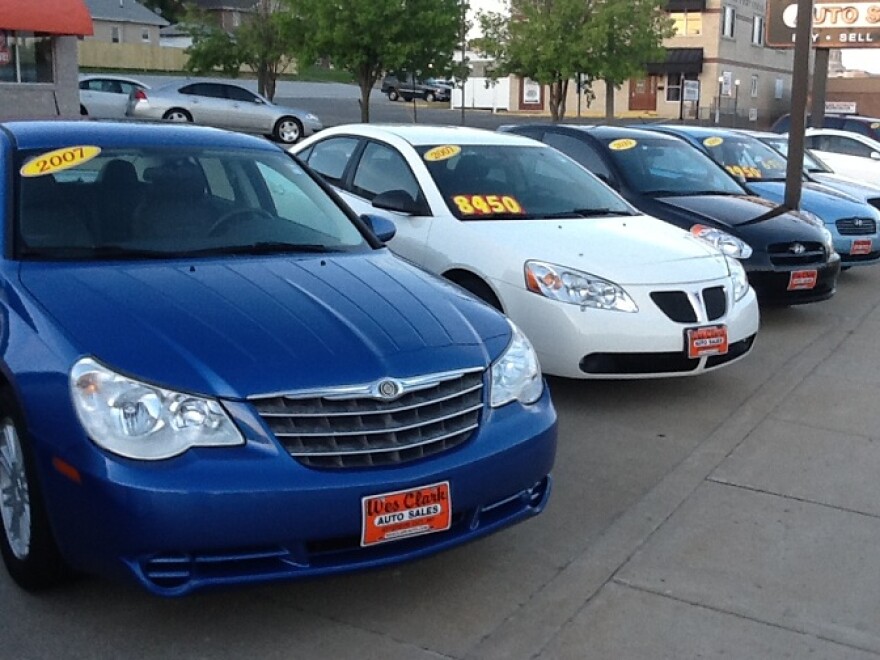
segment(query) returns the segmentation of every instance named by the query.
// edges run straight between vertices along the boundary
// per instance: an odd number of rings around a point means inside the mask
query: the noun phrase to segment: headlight
[[[143,460],[158,460],[176,456],[195,446],[231,446],[244,444],[244,439],[216,400],[168,390],[137,381],[112,371],[89,357],[78,361],[71,370],[70,383],[73,402],[80,421],[90,438],[102,448],[124,457]]]
[[[716,228],[698,224],[691,227],[690,231],[692,235],[708,243],[719,250],[724,254],[728,256],[740,259],[747,259],[752,255],[753,251],[751,247],[744,241],[728,233]]]
[[[630,312],[638,312],[638,307],[623,288],[614,283],[594,275],[552,264],[536,261],[528,261],[525,265],[525,277],[528,290],[556,301],[600,309]]]
[[[726,257],[726,259],[730,275],[733,281],[733,286],[734,300],[739,301],[746,295],[749,290],[749,284],[746,272],[739,260],[731,257]]]
[[[491,366],[491,383],[490,406],[499,407],[513,401],[517,400],[524,404],[532,404],[540,398],[543,390],[543,380],[537,357],[530,343],[523,333],[511,322],[512,335],[510,343],[504,352]]]

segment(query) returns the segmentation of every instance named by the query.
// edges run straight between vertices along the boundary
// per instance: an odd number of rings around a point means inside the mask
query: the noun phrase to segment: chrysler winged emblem
[[[387,401],[398,397],[403,393],[403,388],[401,383],[393,379],[383,379],[376,384],[375,389],[375,394],[380,398]]]

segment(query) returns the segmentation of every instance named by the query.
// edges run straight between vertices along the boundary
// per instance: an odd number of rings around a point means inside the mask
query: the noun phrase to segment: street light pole
[[[719,75],[718,80],[718,94],[716,103],[715,120],[715,124],[720,124],[720,107],[723,88],[724,77]]]
[[[734,82],[735,91],[734,106],[733,127],[736,128],[737,124],[738,116],[737,112],[738,108],[738,97],[739,89],[741,81],[737,78]]]

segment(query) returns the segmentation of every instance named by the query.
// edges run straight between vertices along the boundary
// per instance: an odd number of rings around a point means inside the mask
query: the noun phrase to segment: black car
[[[844,115],[826,114],[821,127],[842,130],[862,134],[880,142],[880,118],[851,115]],[[771,128],[772,133],[789,133],[792,119],[788,113],[778,118]],[[808,126],[810,121],[810,115],[807,115]]]
[[[450,100],[452,87],[445,82],[432,78],[422,80],[410,72],[390,72],[382,79],[381,92],[387,95],[390,101],[404,100],[409,102],[415,97],[430,102],[438,101],[446,102]]]
[[[824,227],[766,200],[750,195],[739,182],[711,159],[677,138],[639,129],[602,126],[547,125],[504,126],[499,129],[532,137],[558,149],[581,164],[616,190],[643,213],[662,219],[711,241],[726,254],[740,258],[761,303],[790,305],[827,300],[835,293],[841,262],[831,243],[831,236]]]

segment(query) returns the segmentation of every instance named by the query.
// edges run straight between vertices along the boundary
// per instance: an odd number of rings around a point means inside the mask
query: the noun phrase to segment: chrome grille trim
[[[383,378],[371,383],[253,396],[248,399],[269,431],[291,456],[305,466],[336,469],[373,467],[405,463],[448,450],[468,440],[479,426],[485,397],[488,370],[480,367],[405,378]]]
[[[303,438],[316,437],[344,437],[373,435],[391,433],[412,430],[432,424],[450,420],[463,415],[480,410],[483,404],[482,403],[457,411],[444,416],[432,418],[426,421],[408,425],[374,429],[367,429],[348,431],[336,432],[329,430],[325,432],[298,432],[292,433],[276,432],[275,435],[280,438],[287,437],[299,437]]]
[[[867,235],[875,233],[877,228],[874,218],[844,218],[836,221],[836,226],[840,235]]]

